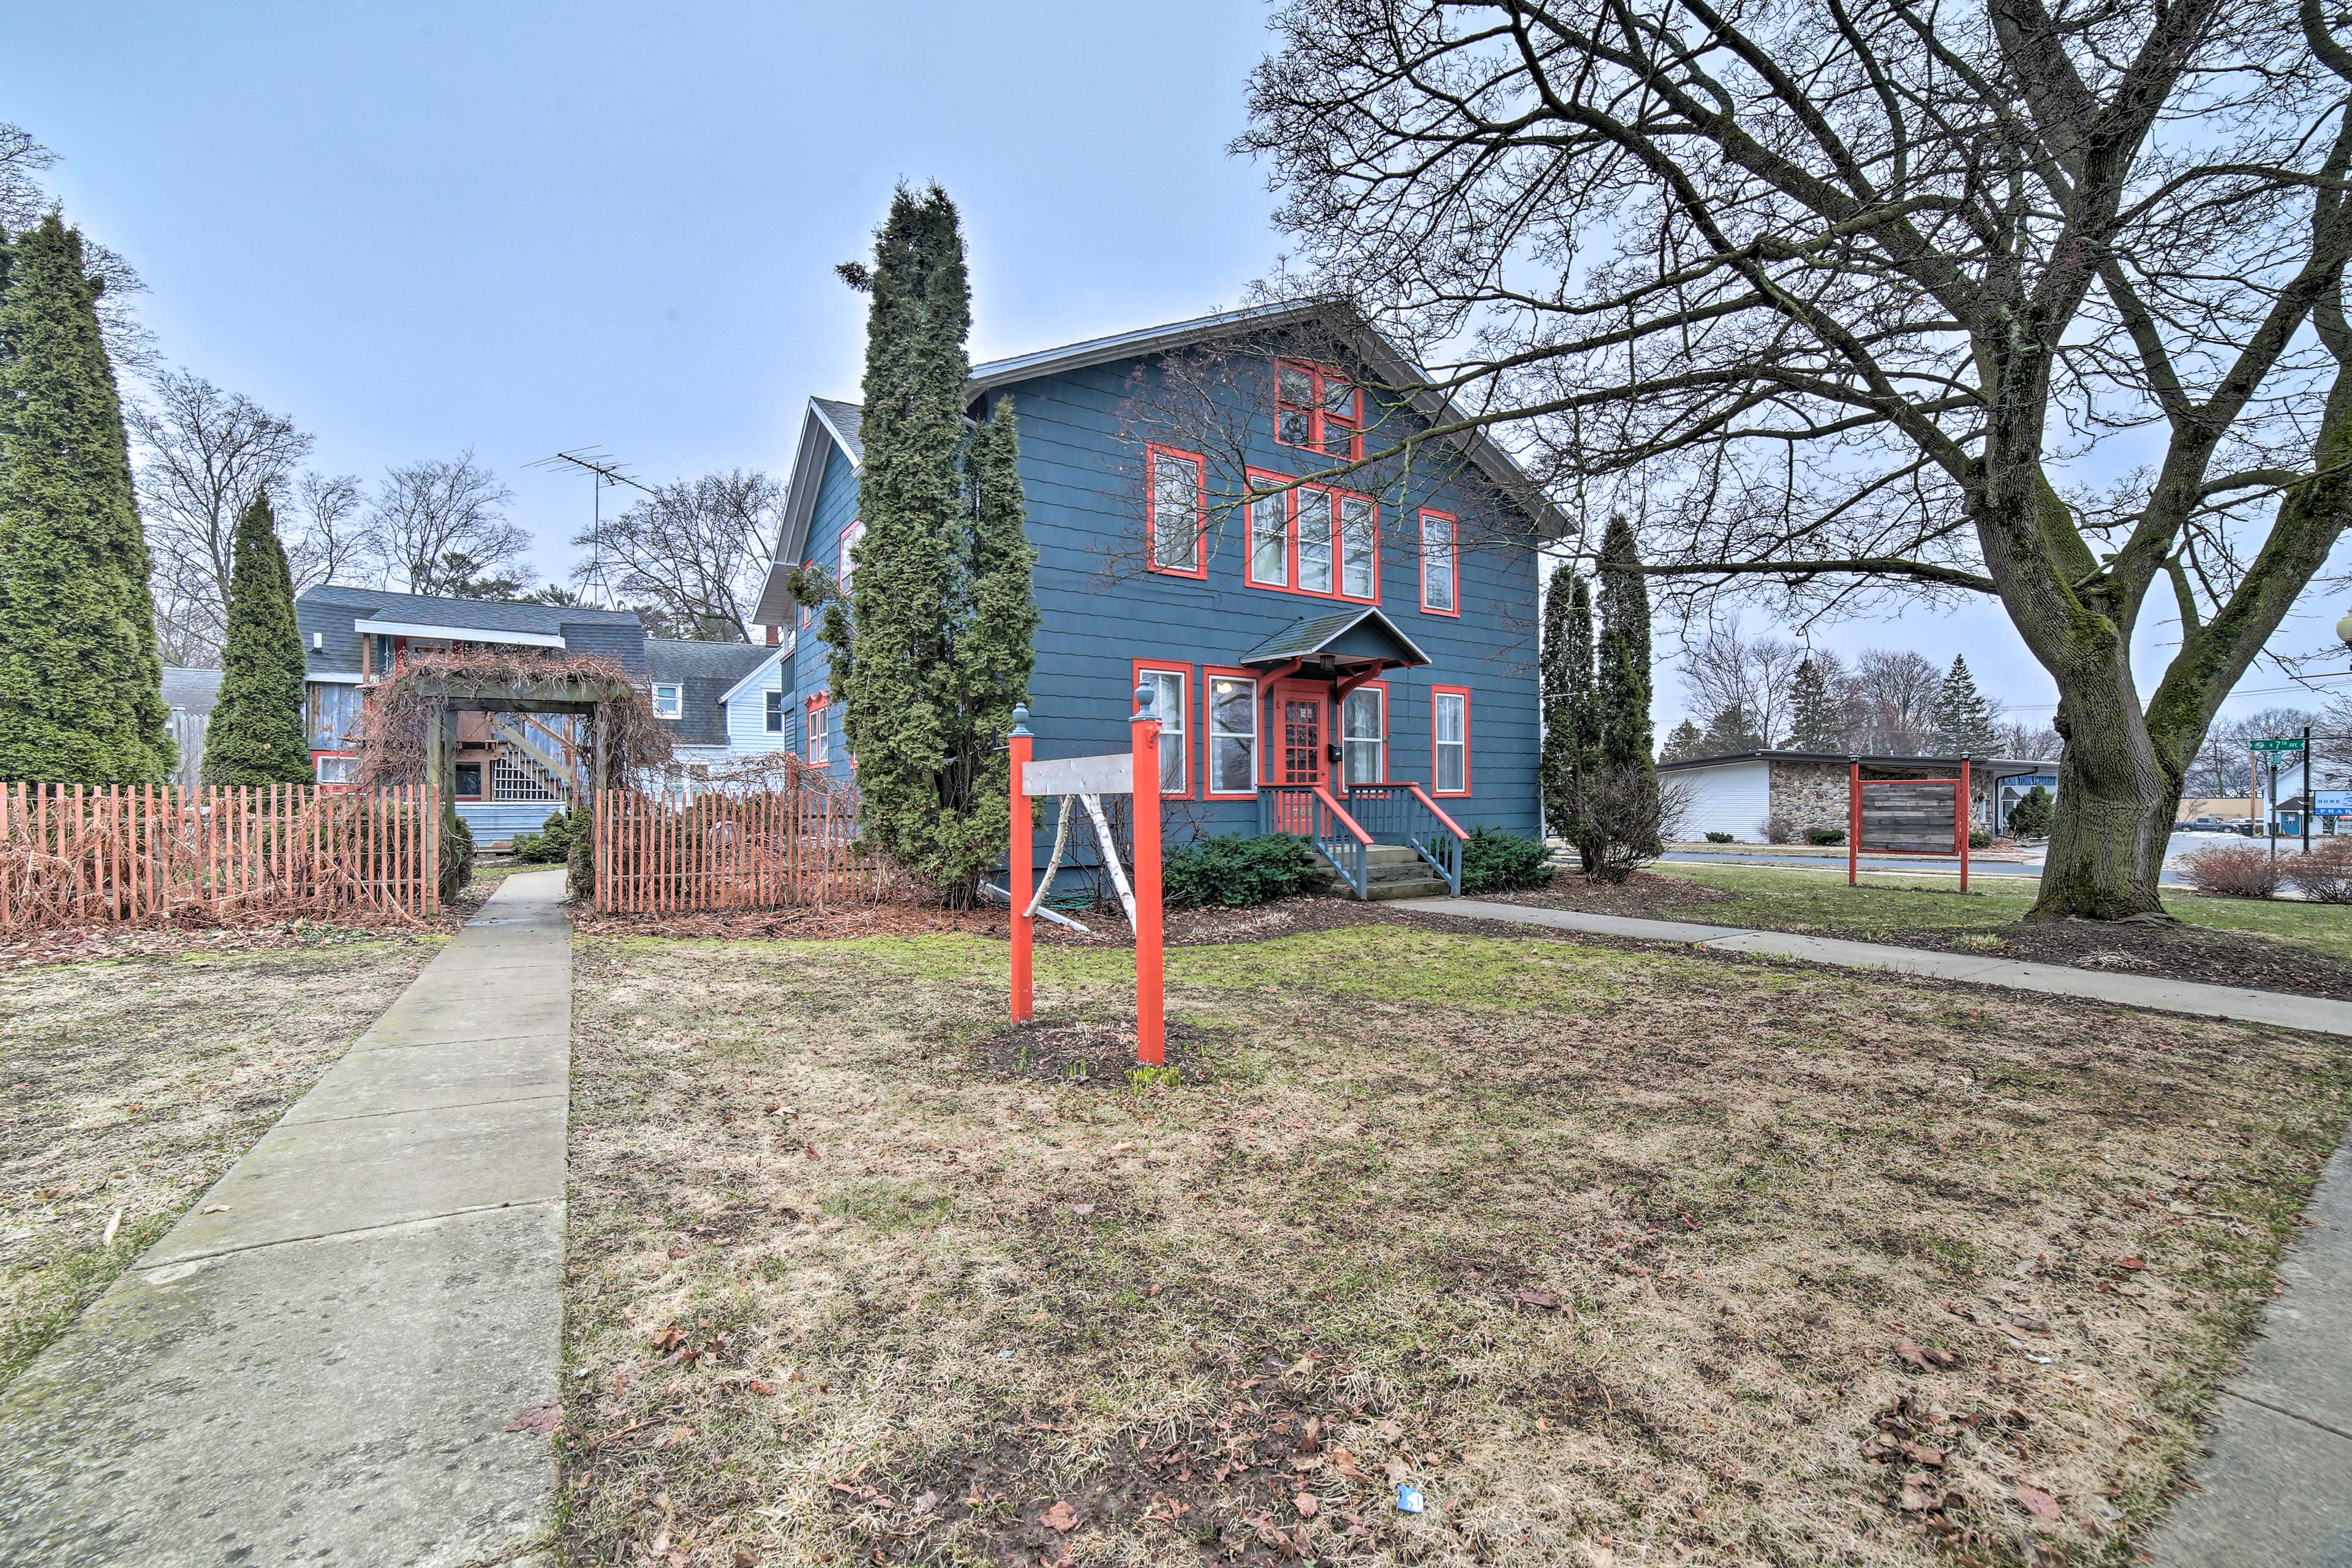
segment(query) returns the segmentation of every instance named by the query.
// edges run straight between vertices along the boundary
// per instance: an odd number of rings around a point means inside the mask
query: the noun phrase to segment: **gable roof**
[[[327,584],[307,589],[295,599],[296,621],[303,641],[307,670],[314,677],[356,673],[361,668],[359,627],[362,622],[428,628],[426,635],[488,640],[505,638],[550,646],[558,642],[572,651],[604,655],[632,670],[638,667],[644,637],[636,612],[507,601],[428,596],[341,584]]]
[[[1277,329],[1326,317],[1330,307],[1320,300],[1287,300],[1237,309],[983,363],[973,367],[965,390],[967,406],[998,388],[1043,376],[1169,351],[1231,335],[1239,328]],[[753,615],[758,625],[788,625],[798,606],[782,584],[800,559],[831,447],[837,447],[856,468],[862,468],[862,407],[842,400],[810,397],[788,487],[773,559]],[[1547,542],[1574,531],[1574,526],[1511,456],[1480,430],[1448,439],[1538,525],[1538,536]],[[1400,354],[1377,330],[1357,318],[1345,331],[1350,346],[1388,384],[1406,390],[1414,411],[1436,425],[1457,423],[1462,416],[1420,368]]]
[[[746,675],[782,650],[761,644],[698,642],[647,638],[645,647],[648,682],[677,683],[681,687],[681,713],[669,731],[677,742],[692,745],[725,745],[729,740],[723,705],[725,693]]]
[[[1372,606],[1361,606],[1301,619],[1239,657],[1238,663],[1253,668],[1320,658],[1360,662],[1377,659],[1382,668],[1412,668],[1430,664],[1430,658],[1381,610]]]
[[[787,632],[780,643],[772,646],[761,645],[767,657],[751,665],[719,699],[723,703],[731,703],[771,667],[794,651],[797,637],[796,632]]]
[[[192,713],[207,713],[215,704],[224,677],[222,669],[164,666],[162,672],[162,695],[166,707]]]

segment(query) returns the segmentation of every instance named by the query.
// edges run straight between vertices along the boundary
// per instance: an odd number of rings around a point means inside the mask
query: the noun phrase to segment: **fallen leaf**
[[[739,1548],[734,1552],[732,1562],[735,1568],[755,1568],[758,1560],[755,1553],[750,1548]]]
[[[912,1500],[911,1511],[918,1516],[928,1515],[936,1509],[940,1501],[939,1494],[934,1490],[927,1489]]]
[[[748,1388],[752,1394],[760,1395],[772,1395],[776,1392],[775,1385],[763,1380],[755,1379],[749,1382]]]
[[[657,1532],[650,1544],[649,1551],[657,1557],[667,1551],[669,1541],[669,1531],[666,1527]]]
[[[1916,1370],[1923,1372],[1930,1370],[1931,1363],[1926,1351],[1916,1343],[1907,1339],[1896,1339],[1893,1348],[1898,1358]]]
[[[1563,1304],[1561,1298],[1552,1291],[1540,1289],[1530,1289],[1513,1293],[1509,1300],[1524,1305],[1544,1310],[1558,1310]]]
[[[1294,1497],[1294,1506],[1302,1518],[1314,1518],[1320,1507],[1318,1500],[1310,1494],[1301,1493]]]
[[[819,1160],[819,1155],[812,1141],[804,1143],[803,1155],[806,1160],[814,1161]]]
[[[2048,1492],[2026,1483],[2018,1483],[2014,1489],[2014,1494],[2018,1501],[2037,1517],[2046,1521],[2055,1521],[2063,1519],[2063,1511],[2056,1499]]]
[[[554,1402],[525,1408],[517,1414],[506,1426],[508,1432],[527,1432],[543,1436],[549,1434],[560,1424],[561,1415],[560,1406]]]
[[[1945,1462],[1945,1450],[1921,1445],[1906,1439],[1897,1441],[1896,1447],[1905,1456],[1916,1463],[1930,1468],[1942,1468]]]
[[[668,1352],[688,1343],[688,1336],[685,1331],[674,1322],[667,1325],[656,1335],[652,1342],[652,1348],[657,1352]]]
[[[1318,1417],[1310,1416],[1305,1424],[1297,1447],[1297,1452],[1302,1455],[1314,1455],[1321,1449],[1321,1425]]]
[[[1067,1501],[1057,1501],[1041,1514],[1039,1522],[1057,1531],[1068,1532],[1078,1524],[1078,1517]]]
[[[1940,1494],[1931,1484],[1920,1479],[1906,1479],[1901,1485],[1898,1501],[1899,1508],[1905,1511],[1915,1512],[1924,1511],[1936,1508],[1940,1500]]]
[[[2145,1261],[2135,1255],[2118,1260],[2116,1267],[2128,1270],[2141,1270],[2147,1268]]]

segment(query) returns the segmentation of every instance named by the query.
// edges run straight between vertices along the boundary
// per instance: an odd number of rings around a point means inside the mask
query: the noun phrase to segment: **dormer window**
[[[655,715],[657,719],[675,721],[682,718],[682,685],[678,683],[654,683],[651,688],[651,700]]]
[[[1325,457],[1345,461],[1358,461],[1361,456],[1361,434],[1364,424],[1362,390],[1336,370],[1307,362],[1284,360],[1276,362],[1275,437],[1277,443],[1314,451]]]

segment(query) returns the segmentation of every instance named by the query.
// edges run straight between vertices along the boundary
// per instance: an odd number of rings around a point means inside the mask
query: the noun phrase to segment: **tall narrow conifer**
[[[0,300],[0,778],[83,783],[163,783],[174,766],[177,750],[168,735],[149,582],[151,561],[137,511],[119,397],[95,311],[100,284],[85,271],[81,237],[53,215],[11,243],[6,289]]]
[[[305,658],[295,616],[289,564],[275,531],[273,511],[266,495],[256,495],[241,515],[234,541],[220,693],[206,733],[202,769],[205,783],[229,785],[307,782],[311,775],[304,713]]]
[[[1556,569],[1547,592],[1541,664],[1545,730],[1539,767],[1546,824],[1552,834],[1583,850],[1588,840],[1585,789],[1595,763],[1596,718],[1593,636],[1590,584],[1566,563]]]
[[[1622,808],[1628,823],[1654,822],[1657,784],[1653,742],[1650,604],[1633,529],[1625,518],[1616,515],[1607,525],[1600,558],[1601,622],[1596,667],[1596,745],[1600,768],[1612,776],[1612,789],[1633,805]],[[1654,830],[1636,827],[1628,847],[1637,857],[1655,857],[1660,848]]]

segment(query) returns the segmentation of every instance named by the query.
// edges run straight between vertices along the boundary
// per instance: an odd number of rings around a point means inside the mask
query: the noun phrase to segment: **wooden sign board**
[[[1023,768],[1022,789],[1029,796],[1122,794],[1132,793],[1134,763],[1130,753],[1121,752],[1093,756],[1031,761]]]

